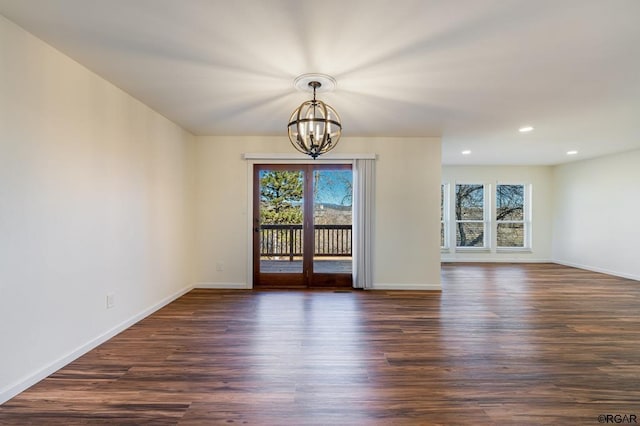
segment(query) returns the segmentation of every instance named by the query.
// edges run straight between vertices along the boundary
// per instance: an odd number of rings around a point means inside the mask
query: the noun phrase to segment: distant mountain
[[[328,225],[332,224],[341,225],[348,225],[352,224],[352,206],[348,206],[333,204],[328,204],[316,204],[314,210],[315,223],[321,225]]]

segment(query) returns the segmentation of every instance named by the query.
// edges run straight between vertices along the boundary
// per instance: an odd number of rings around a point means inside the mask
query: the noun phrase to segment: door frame
[[[254,208],[254,174],[256,165],[275,165],[292,166],[321,165],[325,166],[338,165],[350,165],[353,173],[356,158],[375,158],[375,155],[339,157],[333,156],[331,158],[319,159],[314,160],[305,158],[298,159],[284,158],[278,155],[258,155],[244,154],[247,161],[247,228],[248,232],[247,245],[247,288],[251,289],[256,287],[254,280]],[[334,275],[332,274],[315,274],[318,282],[314,287],[335,287],[329,282],[323,284],[324,279],[323,275]],[[307,288],[308,281],[305,277],[305,288]],[[351,287],[352,283],[348,286]]]

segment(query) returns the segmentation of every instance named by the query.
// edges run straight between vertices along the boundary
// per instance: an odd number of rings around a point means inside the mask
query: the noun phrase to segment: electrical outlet
[[[106,295],[106,308],[109,309],[113,308],[115,304],[115,295],[112,293]]]
[[[221,272],[224,270],[224,263],[222,262],[217,262],[216,265],[216,271]]]

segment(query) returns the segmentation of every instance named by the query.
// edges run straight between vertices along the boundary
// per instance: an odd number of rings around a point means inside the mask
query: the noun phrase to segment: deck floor
[[[319,273],[352,273],[352,258],[347,258],[319,259],[314,260],[314,272]],[[275,260],[261,260],[260,269],[262,273],[302,273],[302,260],[295,260],[291,261],[287,260]]]

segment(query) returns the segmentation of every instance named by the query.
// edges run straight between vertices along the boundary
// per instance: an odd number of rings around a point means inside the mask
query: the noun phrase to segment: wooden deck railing
[[[260,226],[260,250],[261,256],[282,256],[287,257],[291,260],[302,255],[303,250],[302,225],[278,224],[264,224]],[[352,252],[352,225],[314,225],[315,256],[351,256]]]

